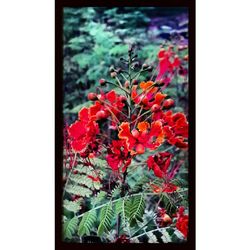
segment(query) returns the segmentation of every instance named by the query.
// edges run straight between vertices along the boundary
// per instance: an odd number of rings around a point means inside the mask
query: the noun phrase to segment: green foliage
[[[84,235],[89,235],[97,219],[97,215],[96,210],[90,210],[90,211],[85,213],[82,217],[81,221],[79,225],[78,232],[78,234],[81,238]]]
[[[72,239],[72,237],[76,231],[77,229],[78,222],[78,218],[76,216],[71,219],[66,220],[63,225],[63,233],[64,239]]]
[[[92,196],[92,191],[90,189],[76,185],[75,186],[73,185],[69,185],[65,188],[66,192],[67,192],[71,194],[80,196],[81,197],[90,197],[91,194]]]
[[[97,234],[99,236],[101,236],[104,232],[108,232],[111,226],[112,218],[113,218],[113,214],[112,203],[110,202],[109,204],[105,206],[101,209],[100,218],[100,223],[98,227]]]
[[[77,201],[70,201],[66,199],[66,200],[63,201],[63,207],[69,211],[76,213],[80,211],[81,207],[81,205],[82,199],[78,199]]]
[[[136,221],[137,220],[142,221],[142,217],[144,213],[145,207],[145,201],[144,196],[145,195],[141,194],[137,196],[134,196],[132,199],[132,200],[129,205],[130,205],[129,212],[129,221],[131,226],[135,225]]]

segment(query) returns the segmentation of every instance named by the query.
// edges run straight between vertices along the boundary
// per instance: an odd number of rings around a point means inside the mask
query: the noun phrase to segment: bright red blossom
[[[120,140],[115,141],[114,139],[111,146],[108,150],[108,153],[106,157],[107,162],[110,167],[115,171],[119,171],[121,168],[123,173],[130,164],[132,159],[124,141]]]
[[[143,106],[146,110],[151,108],[153,105],[158,104],[156,105],[161,105],[162,102],[165,98],[166,96],[167,95],[160,92],[156,92],[158,91],[158,87],[155,87],[154,82],[150,81],[146,82],[141,82],[140,85],[140,89],[142,90],[139,94],[137,91],[138,86],[133,86],[132,91],[132,100],[137,104],[139,104]]]
[[[79,119],[68,127],[68,132],[72,149],[76,152],[80,152],[81,153],[87,150],[89,144],[94,142],[96,138],[96,136],[99,132],[99,128],[97,123],[94,121],[90,120],[89,114],[89,110],[86,108],[84,108],[79,112],[78,117]]]
[[[187,143],[188,135],[188,122],[186,116],[182,113],[175,113],[174,115],[172,111],[163,112],[162,110],[158,110],[160,111],[155,112],[152,117],[153,120],[159,120],[162,122],[164,131],[165,137],[169,144],[174,145],[177,147],[185,149],[188,148],[188,141]]]
[[[173,74],[174,71],[180,67],[181,63],[180,59],[179,58],[175,53],[172,48],[173,47],[169,47],[167,50],[163,48],[159,51],[158,55],[159,63],[159,70],[156,80],[163,80],[165,84],[168,84],[169,82],[169,77],[165,74],[168,73]]]
[[[147,148],[153,150],[157,148],[162,144],[164,139],[164,135],[162,125],[163,124],[159,121],[155,121],[150,125],[150,124],[146,122],[142,122],[138,123],[137,127],[138,128],[131,131],[130,124],[127,122],[123,122],[119,127],[119,132],[118,137],[121,139],[125,140],[126,144],[127,147],[131,154],[131,155],[144,153],[145,149]]]
[[[167,152],[161,152],[163,153],[156,154],[148,157],[147,163],[148,165],[149,171],[151,168],[154,172],[155,176],[162,178],[166,177],[167,171],[170,165],[171,161],[171,160],[173,157],[173,155],[171,153]]]

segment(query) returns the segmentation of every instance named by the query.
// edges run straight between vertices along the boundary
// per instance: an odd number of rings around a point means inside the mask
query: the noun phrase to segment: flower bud
[[[188,61],[189,59],[188,55],[185,55],[183,59],[184,61]]]
[[[96,94],[92,92],[88,93],[88,98],[90,101],[94,101],[98,99]]]
[[[142,69],[145,69],[149,67],[149,65],[145,63],[142,65]]]
[[[154,112],[158,111],[160,108],[161,107],[157,104],[155,104],[151,107],[151,111]]]
[[[165,108],[169,108],[173,106],[174,104],[174,100],[172,99],[168,99],[163,102],[163,107]]]
[[[111,72],[110,76],[113,78],[115,78],[117,75],[117,73],[115,72]]]
[[[143,154],[145,152],[145,148],[142,144],[138,144],[136,147],[136,152],[139,154]]]
[[[96,115],[97,120],[104,119],[107,117],[107,113],[106,115],[105,111],[101,110],[97,112]]]
[[[104,79],[100,79],[99,82],[101,86],[104,86],[106,84],[106,80]]]
[[[137,129],[133,129],[131,132],[134,137],[137,138],[139,137],[139,133]]]

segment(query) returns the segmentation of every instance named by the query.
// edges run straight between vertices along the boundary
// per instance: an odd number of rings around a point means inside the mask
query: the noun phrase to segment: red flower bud
[[[74,169],[73,174],[77,174],[78,172],[79,171],[75,170]]]
[[[106,115],[105,111],[101,110],[97,112],[96,115],[97,120],[104,119],[107,117],[107,113]]]
[[[169,108],[173,106],[174,104],[174,100],[172,99],[168,99],[164,101],[163,106],[165,108]]]
[[[145,148],[142,144],[138,144],[136,147],[136,152],[139,154],[143,154],[145,152]]]
[[[106,80],[104,79],[100,79],[99,82],[101,86],[104,86],[106,84]]]
[[[160,108],[161,107],[157,104],[155,104],[151,107],[151,111],[154,112],[158,111]]]
[[[139,137],[139,133],[137,129],[133,129],[131,132],[134,137],[137,138]]]
[[[90,101],[94,101],[97,100],[97,95],[94,93],[92,92],[88,94],[88,98]]]

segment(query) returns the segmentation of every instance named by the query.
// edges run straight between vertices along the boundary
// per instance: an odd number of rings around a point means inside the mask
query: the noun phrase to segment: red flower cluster
[[[167,95],[161,92],[161,88],[167,80],[166,73],[173,73],[182,66],[180,60],[176,55],[172,47],[166,49],[161,49],[158,54],[159,61],[159,72],[155,81],[149,81],[138,83],[136,79],[130,81],[126,81],[124,85],[118,80],[118,84],[112,83],[125,92],[125,95],[119,95],[113,90],[106,93],[102,90],[98,88],[100,94],[92,93],[88,93],[88,99],[94,102],[89,108],[84,108],[79,112],[77,121],[68,128],[68,133],[71,147],[75,152],[79,152],[83,157],[93,157],[104,148],[108,151],[105,157],[108,164],[112,170],[124,172],[130,164],[134,156],[142,154],[148,149],[153,151],[166,142],[177,147],[184,149],[188,147],[188,123],[184,113],[173,113],[169,110],[175,102],[171,99],[166,99]],[[150,156],[147,161],[148,167],[154,171],[155,176],[171,180],[168,170],[173,155],[168,152],[164,152],[157,155]],[[171,192],[176,191],[177,187],[167,182],[161,191],[166,192]],[[111,83],[102,78],[99,85],[104,86],[109,83]],[[102,133],[103,128],[107,129],[119,130],[114,132]],[[111,135],[114,135],[114,139],[110,141]],[[118,79],[117,73],[115,74]]]
[[[188,230],[188,224],[189,216],[186,214],[184,214],[185,209],[182,205],[177,212],[177,217],[176,228],[183,234],[185,238],[187,238]]]

